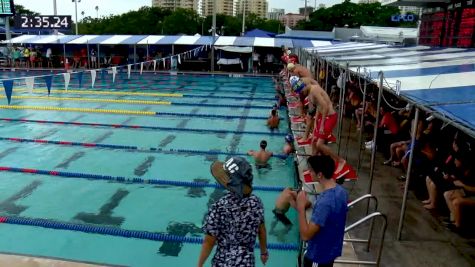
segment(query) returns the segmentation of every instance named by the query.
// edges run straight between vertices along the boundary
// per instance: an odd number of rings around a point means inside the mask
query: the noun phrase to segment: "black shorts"
[[[278,209],[275,209],[271,212],[273,212],[278,221],[282,222],[285,226],[293,225],[292,224],[292,223],[285,214],[284,212]]]
[[[314,262],[309,259],[306,257],[304,257],[304,267],[314,267]],[[320,263],[316,263],[315,262],[316,266],[321,267],[333,267],[334,262],[333,261],[330,263],[326,263],[324,264]]]

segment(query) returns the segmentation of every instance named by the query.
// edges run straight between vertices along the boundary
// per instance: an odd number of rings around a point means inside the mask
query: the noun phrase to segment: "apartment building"
[[[199,0],[152,0],[152,6],[155,7],[160,7],[175,10],[173,9],[179,8],[192,9],[198,11],[198,8]]]
[[[244,9],[246,13],[247,14],[252,13],[257,15],[262,18],[266,18],[268,9],[268,1],[266,0],[237,0],[236,3],[236,10],[235,14],[242,14]]]
[[[216,0],[217,4],[216,8],[216,12],[219,14],[223,14],[227,15],[232,16],[234,15],[233,10],[234,12],[234,4],[233,0]],[[208,16],[213,14],[213,0],[202,0],[202,10],[201,14],[204,16]]]
[[[285,10],[283,9],[278,9],[274,8],[269,12],[267,14],[267,18],[273,20],[278,20],[285,15]]]

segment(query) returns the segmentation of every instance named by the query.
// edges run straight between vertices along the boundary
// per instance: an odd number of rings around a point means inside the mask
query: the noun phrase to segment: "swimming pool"
[[[0,212],[0,236],[0,252],[27,254],[117,265],[138,266],[195,266],[199,256],[202,221],[210,205],[224,193],[223,189],[217,188],[209,170],[210,163],[217,159],[223,160],[230,155],[240,155],[258,147],[260,140],[265,139],[269,144],[268,149],[280,154],[288,128],[287,120],[282,121],[278,132],[270,132],[264,123],[274,103],[274,91],[271,78],[185,75],[173,76],[162,74],[133,74],[130,79],[122,72],[113,85],[110,74],[99,75],[93,90],[88,75],[84,74],[82,82],[74,74],[67,93],[60,77],[54,77],[52,93],[49,99],[42,79],[37,79],[33,94],[26,93],[24,85],[15,84],[11,106],[0,109]],[[255,193],[263,200],[268,233],[273,217],[272,210],[280,188],[294,185],[295,175],[292,158],[282,159],[274,157],[271,161],[272,170],[254,170]],[[297,256],[298,230],[296,225],[287,233],[280,223],[273,232],[268,234],[270,258],[267,266],[293,266]],[[25,73],[2,73],[2,77],[19,77]],[[291,209],[288,217],[296,223],[296,213]],[[256,249],[257,267],[261,264]],[[281,110],[281,117],[286,118],[285,112]]]

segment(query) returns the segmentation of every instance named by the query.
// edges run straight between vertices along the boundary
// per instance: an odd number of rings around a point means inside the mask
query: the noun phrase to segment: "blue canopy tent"
[[[114,46],[118,45],[133,46],[133,62],[137,61],[137,48],[142,49],[138,52],[144,52],[149,58],[150,54],[149,47],[156,46],[162,46],[164,50],[171,48],[171,54],[175,54],[175,46],[185,47],[194,46],[212,45],[214,37],[208,36],[203,36],[197,35],[193,36],[185,35],[168,36],[160,35],[151,35],[147,36],[143,35],[21,35],[10,40],[1,42],[5,44],[9,43],[18,45],[23,44],[62,45],[63,47],[63,56],[66,57],[70,49],[75,46],[83,46],[87,47],[89,60],[90,46],[97,46],[98,56],[101,52],[101,46]],[[215,46],[241,46],[278,48],[284,46],[291,48],[297,47],[306,48],[313,48],[333,45],[330,41],[307,40],[284,38],[260,37],[249,37],[221,36],[216,39]],[[255,33],[264,32],[256,29]]]
[[[468,135],[475,138],[475,49],[453,48],[444,48],[420,46],[401,48],[382,44],[364,43],[341,43],[336,45],[307,49],[308,51],[316,53],[317,57],[339,68],[344,69],[349,65],[349,71],[374,83],[378,84],[382,83],[385,90],[393,93],[416,106],[416,122],[420,109],[431,115],[443,121],[446,125],[451,124]],[[403,225],[409,184],[411,173],[412,160],[411,156],[407,174],[406,185],[403,198],[399,223],[398,238],[400,238]],[[413,130],[413,143],[417,125]],[[377,77],[381,71],[383,77]],[[364,74],[363,69],[367,70]]]
[[[247,31],[244,35],[244,37],[274,37],[277,35],[274,33],[258,29],[254,29],[250,31]]]

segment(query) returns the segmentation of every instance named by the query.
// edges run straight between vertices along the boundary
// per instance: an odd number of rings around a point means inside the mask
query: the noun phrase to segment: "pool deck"
[[[0,254],[0,266],[17,267],[52,267],[50,266],[59,267],[113,267],[110,265],[98,265],[90,263],[76,262],[60,259],[46,258],[24,255],[4,254]]]
[[[371,192],[378,200],[378,210],[387,216],[388,227],[386,233],[380,266],[400,267],[411,267],[454,266],[461,267],[475,266],[475,237],[453,233],[444,227],[440,221],[440,216],[434,215],[423,208],[421,202],[411,190],[409,192],[401,240],[397,240],[397,234],[404,188],[404,183],[395,179],[404,173],[399,169],[383,165],[384,158],[377,152],[376,157],[374,177]],[[358,142],[358,135],[355,128],[355,122],[344,118],[342,129],[341,155],[355,168],[357,167],[359,147]],[[378,246],[380,240],[381,223],[376,222],[370,251],[366,252],[366,244],[345,244],[343,256],[338,259],[347,260],[375,261]],[[370,165],[370,151],[363,151],[361,155],[361,168],[358,176],[358,181],[345,183],[344,187],[349,191],[350,201],[368,193],[370,181],[369,177]],[[347,224],[356,221],[364,216],[366,209],[366,204],[356,206],[349,211]],[[348,233],[351,238],[365,238],[368,233],[368,225],[364,225]],[[306,170],[305,157],[300,156],[298,160],[299,164],[299,174],[302,180],[302,172]],[[300,153],[310,154],[310,147],[296,147]],[[335,264],[335,266],[358,266],[346,264]],[[290,128],[300,130],[299,126],[294,124]],[[298,110],[294,111],[290,110],[289,114],[298,114]],[[336,150],[337,146],[333,143],[332,148]]]

